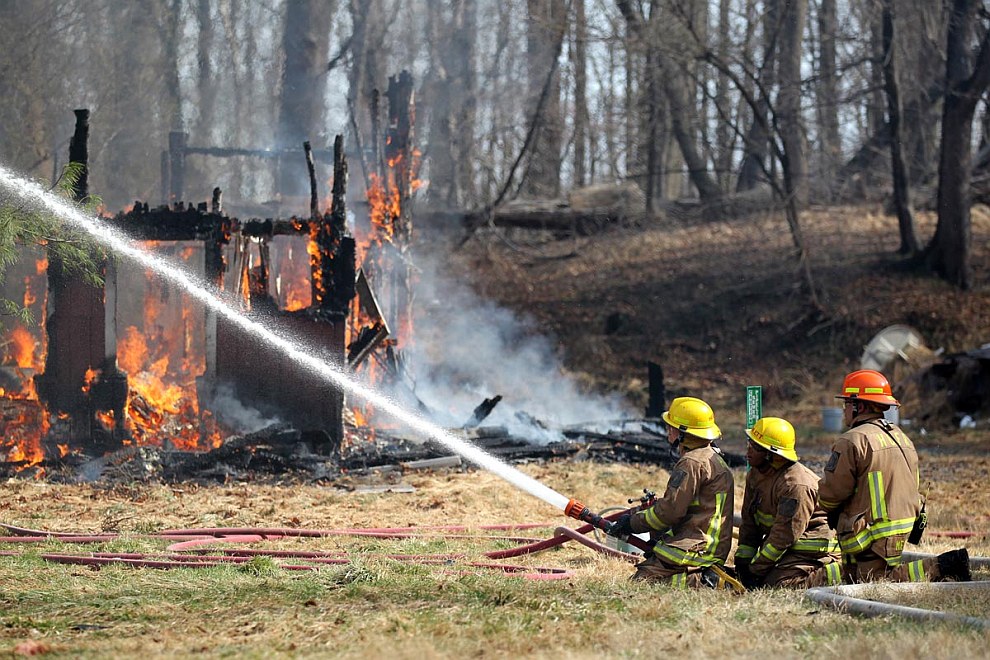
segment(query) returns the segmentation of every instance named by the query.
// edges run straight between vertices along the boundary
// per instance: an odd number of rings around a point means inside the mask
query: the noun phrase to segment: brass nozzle
[[[587,507],[575,499],[570,499],[564,510],[565,515],[582,521],[582,515],[587,509]]]

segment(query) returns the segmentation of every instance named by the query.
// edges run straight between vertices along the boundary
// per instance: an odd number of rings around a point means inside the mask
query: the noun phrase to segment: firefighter
[[[871,370],[859,370],[846,375],[839,398],[844,401],[843,423],[849,428],[835,442],[819,485],[819,503],[829,515],[829,525],[836,529],[843,558],[843,571],[846,582],[863,582],[881,579],[918,582],[948,580],[969,581],[971,577],[967,549],[953,550],[932,558],[902,562],[902,551],[922,509],[918,456],[911,441],[901,429],[884,419],[884,411],[900,404],[893,396],[889,382],[881,373]],[[920,529],[912,541],[920,541]]]
[[[650,532],[654,550],[637,567],[632,579],[668,583],[680,586],[727,588],[734,586],[721,569],[731,548],[734,486],[733,477],[720,452],[712,443],[721,437],[712,409],[707,403],[695,397],[680,397],[673,400],[669,409],[661,415],[667,426],[668,441],[679,454],[679,459],[671,471],[664,495],[650,508],[620,517],[614,524],[610,534],[621,537],[634,533]]]
[[[817,504],[818,477],[800,462],[795,450],[795,433],[792,425],[782,418],[767,417],[757,420],[752,429],[746,431],[749,438],[747,457],[750,468],[746,481],[738,546],[735,555],[735,567],[741,581],[746,588],[767,587],[809,587],[809,578],[821,570],[829,584],[839,584],[841,580],[838,545],[828,525],[826,514]]]

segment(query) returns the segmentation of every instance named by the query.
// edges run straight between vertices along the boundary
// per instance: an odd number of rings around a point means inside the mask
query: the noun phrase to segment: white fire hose
[[[945,622],[964,625],[984,630],[990,630],[990,619],[956,614],[880,602],[864,598],[881,589],[886,593],[897,594],[930,590],[941,591],[957,590],[969,593],[990,589],[990,581],[971,582],[909,583],[869,583],[811,588],[806,591],[806,597],[816,602],[833,608],[841,612],[854,613],[872,617],[876,616],[895,615],[915,620]]]

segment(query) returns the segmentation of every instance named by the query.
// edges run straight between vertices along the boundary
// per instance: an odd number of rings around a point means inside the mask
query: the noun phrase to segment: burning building
[[[106,256],[102,288],[74,277],[39,247],[8,273],[7,297],[19,301],[34,314],[35,323],[9,323],[4,329],[0,392],[0,462],[26,467],[67,452],[100,453],[126,446],[156,445],[183,450],[206,450],[219,446],[233,430],[221,401],[231,401],[261,417],[289,422],[316,453],[333,454],[345,440],[344,419],[353,419],[341,391],[292,365],[261,342],[139,266]],[[210,203],[184,204],[184,160],[191,154],[223,155],[220,150],[191,147],[183,134],[173,134],[163,162],[163,186],[169,202],[153,209],[144,202],[103,221],[157,255],[178,262],[185,270],[211,285],[242,312],[320,352],[321,358],[346,370],[374,369],[380,378],[399,368],[401,340],[411,329],[410,265],[406,249],[411,232],[410,198],[412,190],[411,79],[405,73],[390,82],[390,116],[380,168],[368,176],[369,224],[356,239],[348,225],[346,206],[347,165],[340,136],[334,143],[332,196],[329,211],[320,211],[311,149],[306,145],[312,192],[309,216],[243,220],[225,215],[219,188]],[[87,163],[88,111],[77,111],[76,133],[69,150],[71,162]],[[80,200],[88,194],[85,175],[76,192]]]

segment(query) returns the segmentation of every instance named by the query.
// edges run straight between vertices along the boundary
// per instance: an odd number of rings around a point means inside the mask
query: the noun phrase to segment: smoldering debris
[[[267,482],[323,483],[345,487],[356,477],[397,476],[421,470],[470,469],[467,463],[438,443],[410,439],[378,429],[374,431],[374,440],[360,438],[372,432],[367,428],[350,428],[352,441],[335,455],[315,454],[305,434],[285,423],[276,423],[254,432],[232,436],[212,450],[196,452],[156,446],[131,446],[97,457],[72,452],[58,458],[50,458],[27,469],[19,462],[0,462],[0,475],[44,478],[56,483],[188,483]],[[670,468],[678,458],[653,420],[628,420],[605,432],[577,428],[551,429],[563,439],[549,443],[536,443],[511,434],[505,426],[481,426],[450,431],[489,453],[511,463],[564,459],[651,464]],[[744,465],[743,456],[727,455],[730,465]]]

